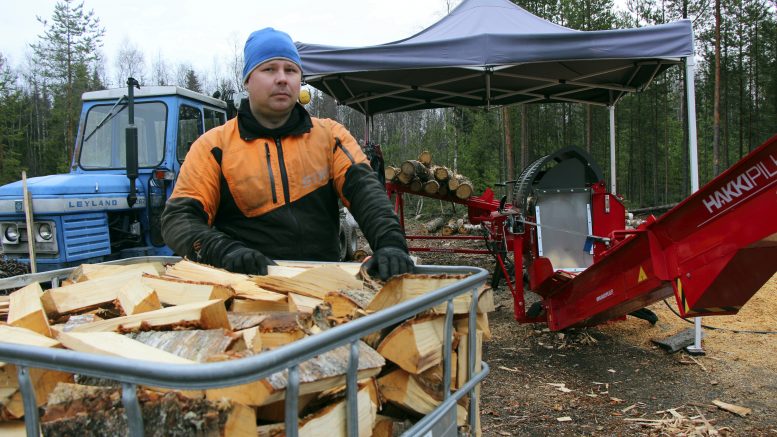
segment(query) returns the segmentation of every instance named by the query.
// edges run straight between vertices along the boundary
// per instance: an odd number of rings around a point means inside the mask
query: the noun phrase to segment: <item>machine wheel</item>
[[[348,250],[350,246],[350,232],[348,232],[345,226],[344,227],[342,221],[339,231],[339,257],[341,261],[348,261]]]

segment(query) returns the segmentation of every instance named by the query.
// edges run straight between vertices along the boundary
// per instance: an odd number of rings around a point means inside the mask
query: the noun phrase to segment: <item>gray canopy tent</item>
[[[614,105],[627,93],[641,91],[662,71],[672,66],[685,64],[688,95],[688,120],[692,192],[698,189],[698,176],[694,84],[693,33],[690,21],[685,20],[663,25],[629,29],[598,31],[578,31],[554,24],[530,13],[507,0],[465,0],[449,14],[428,28],[408,38],[380,45],[361,47],[342,47],[297,43],[302,60],[304,79],[307,83],[362,113],[369,119],[375,114],[445,107],[506,105],[520,103],[578,102],[609,107],[610,121],[611,192],[616,193],[615,137]],[[369,122],[366,135],[369,140]]]

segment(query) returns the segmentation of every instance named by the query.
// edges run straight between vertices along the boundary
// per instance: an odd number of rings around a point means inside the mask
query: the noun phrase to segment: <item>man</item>
[[[162,216],[162,231],[165,241],[176,253],[194,260],[241,273],[267,274],[267,266],[274,264],[273,259],[336,261],[339,255],[339,198],[356,219],[374,252],[366,266],[384,280],[393,275],[412,271],[413,266],[397,216],[354,138],[343,126],[333,120],[312,118],[298,102],[301,82],[301,60],[294,44],[288,34],[266,27],[251,34],[245,45],[243,78],[249,99],[242,101],[237,117],[201,136],[192,146],[182,166],[172,195]]]

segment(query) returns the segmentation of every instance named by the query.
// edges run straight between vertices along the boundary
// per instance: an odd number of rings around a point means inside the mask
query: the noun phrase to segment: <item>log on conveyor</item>
[[[431,170],[434,177],[438,182],[447,184],[448,179],[452,173],[447,167],[443,166],[432,166],[430,170]]]
[[[397,167],[391,166],[387,166],[384,170],[384,176],[386,181],[391,182],[396,182],[399,175],[401,173],[399,168]]]
[[[256,435],[256,416],[254,410],[229,400],[218,400],[192,399],[175,392],[160,393],[147,390],[139,389],[137,394],[143,421],[143,431],[146,436],[187,436],[196,435],[205,436]],[[57,437],[91,435],[128,435],[129,430],[123,405],[121,389],[116,387],[100,387],[71,384],[60,384],[49,397],[41,423],[43,435]]]
[[[430,170],[425,165],[420,162],[416,160],[407,160],[402,163],[401,168],[401,173],[408,176],[414,176],[420,179],[421,182],[425,182],[431,178]]]
[[[432,160],[432,156],[431,152],[425,150],[420,153],[418,157],[418,161],[427,167],[430,167]]]
[[[468,199],[474,193],[474,189],[472,183],[466,178],[462,177],[455,191],[456,197],[463,200]]]
[[[417,193],[422,191],[423,186],[423,182],[420,178],[416,177],[411,181],[409,185],[410,191]]]
[[[438,193],[440,185],[439,181],[433,180],[429,180],[423,184],[423,191],[428,194],[434,194]]]

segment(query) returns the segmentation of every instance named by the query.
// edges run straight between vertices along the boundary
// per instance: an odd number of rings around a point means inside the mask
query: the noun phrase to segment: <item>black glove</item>
[[[277,265],[274,261],[264,255],[259,251],[239,245],[230,249],[224,256],[222,262],[223,267],[230,272],[239,273],[264,275],[268,275],[268,265]]]
[[[404,250],[397,247],[387,246],[376,250],[371,258],[365,262],[364,267],[370,275],[374,276],[377,272],[382,281],[386,281],[392,276],[405,273],[412,273],[414,270],[414,264],[408,253]]]

